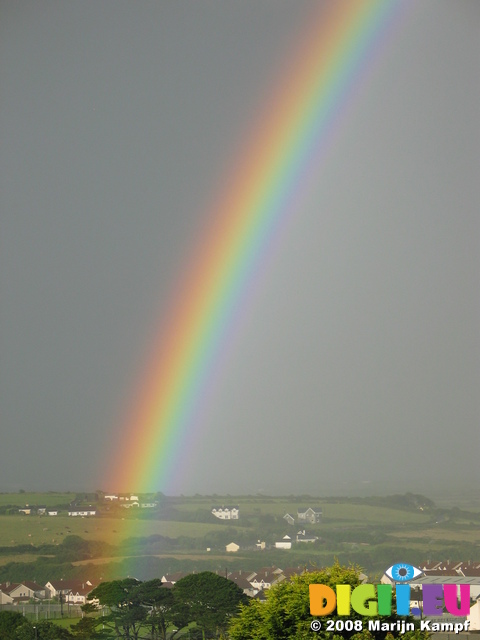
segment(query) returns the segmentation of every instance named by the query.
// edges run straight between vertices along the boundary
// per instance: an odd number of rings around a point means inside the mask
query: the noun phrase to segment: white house
[[[57,598],[61,596],[64,603],[78,603],[85,604],[88,593],[93,590],[94,586],[89,580],[85,581],[75,580],[53,580],[46,583],[45,588],[49,598]]]
[[[239,507],[212,507],[211,513],[216,517],[223,520],[233,520],[239,519]]]
[[[161,581],[163,583],[174,584],[189,574],[179,571],[171,574],[166,574],[162,576]]]
[[[303,522],[307,522],[311,524],[315,524],[320,522],[322,517],[322,509],[319,507],[313,508],[310,507],[306,508],[298,508],[297,513],[297,520],[299,523]]]
[[[0,592],[2,595],[0,598],[2,604],[9,604],[21,601],[44,599],[46,594],[45,588],[31,581],[25,581],[22,583],[13,583],[7,582],[0,585]]]
[[[238,551],[240,547],[239,546],[239,545],[233,542],[232,542],[226,545],[226,552],[229,552],[234,553]]]
[[[68,516],[74,516],[72,517],[79,516],[83,517],[90,516],[94,516],[96,515],[96,511],[97,510],[92,507],[74,507],[76,508],[71,508],[68,512]]]
[[[247,578],[252,586],[257,592],[266,589],[268,589],[273,585],[285,580],[282,570],[275,567],[263,567],[252,577]]]
[[[95,588],[89,581],[86,582],[80,583],[75,586],[66,594],[65,599],[65,603],[70,604],[84,605],[87,602],[89,593]]]
[[[280,549],[291,549],[292,545],[292,544],[290,536],[286,535],[285,535],[282,540],[282,541],[275,542],[275,548]]]

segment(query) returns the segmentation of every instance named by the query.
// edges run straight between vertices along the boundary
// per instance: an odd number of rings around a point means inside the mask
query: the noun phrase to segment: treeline
[[[117,548],[103,541],[96,541],[86,540],[77,535],[70,535],[65,537],[61,544],[56,545],[47,543],[39,545],[27,544],[0,547],[0,555],[5,556],[13,555],[32,554],[41,556],[45,556],[45,560],[49,560],[54,559],[58,562],[70,562],[86,560],[100,557],[117,555]]]

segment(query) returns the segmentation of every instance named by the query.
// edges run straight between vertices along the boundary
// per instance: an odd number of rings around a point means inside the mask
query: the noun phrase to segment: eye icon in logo
[[[393,565],[386,570],[386,575],[390,578],[396,582],[408,582],[422,574],[422,571],[415,567],[411,565],[403,563],[399,563]]]

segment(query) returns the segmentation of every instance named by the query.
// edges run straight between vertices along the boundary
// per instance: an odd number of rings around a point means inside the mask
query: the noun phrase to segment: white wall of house
[[[19,584],[16,588],[11,591],[9,595],[13,598],[25,597],[32,598],[35,596],[35,592],[31,589],[25,585],[21,584]]]
[[[292,545],[291,540],[290,542],[282,541],[277,541],[279,542],[275,542],[275,548],[280,549],[291,549]]]
[[[7,594],[6,594],[1,591],[0,592],[0,603],[1,605],[5,604],[9,604],[13,603],[13,598]]]
[[[291,539],[288,535],[285,535],[282,540],[282,541],[275,542],[275,548],[280,549],[291,549],[292,544]]]
[[[68,516],[72,516],[74,517],[78,516],[82,517],[89,516],[95,516],[96,514],[96,510],[77,510],[73,511],[73,510],[68,512]]]
[[[65,602],[68,604],[82,604],[80,605],[86,604],[86,596],[85,594],[81,594],[77,592],[69,592],[65,597]]]

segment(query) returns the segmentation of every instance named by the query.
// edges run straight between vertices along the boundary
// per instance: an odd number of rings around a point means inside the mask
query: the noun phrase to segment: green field
[[[76,494],[71,492],[63,493],[56,492],[38,493],[28,492],[20,493],[0,493],[0,506],[15,505],[19,507],[23,507],[26,505],[43,505],[48,507],[52,507],[61,504],[67,505],[75,499]]]
[[[0,546],[14,546],[22,544],[31,544],[36,546],[47,543],[60,544],[67,535],[77,535],[87,540],[98,540],[114,545],[120,544],[127,538],[139,536],[146,537],[153,535],[161,535],[167,537],[176,538],[180,536],[201,537],[212,531],[223,530],[224,524],[220,522],[211,524],[203,523],[137,519],[133,517],[122,518],[104,517],[70,517],[66,515],[53,516],[21,515],[0,515]]]
[[[158,571],[199,568],[252,568],[274,564],[278,566],[303,566],[310,563],[320,566],[332,563],[335,557],[343,563],[354,562],[375,573],[391,563],[402,560],[413,563],[430,558],[480,561],[480,499],[473,495],[463,496],[462,509],[455,505],[438,507],[432,503],[412,502],[410,498],[382,499],[245,496],[206,496],[163,498],[157,510],[126,510],[99,503],[99,515],[92,517],[68,517],[65,511],[58,516],[12,514],[0,516],[0,579],[13,579],[12,572],[23,580],[22,563],[43,563],[43,571],[56,564],[59,575],[78,575],[84,565],[98,566],[103,575],[108,575],[108,566],[116,567],[115,571],[129,573],[131,566],[158,567]],[[75,497],[72,493],[0,494],[1,505],[30,504],[55,506],[67,503]],[[283,517],[287,512],[296,517],[298,507],[322,507],[321,524],[289,526]],[[315,544],[296,544],[288,551],[276,550],[273,543],[288,533],[293,539],[298,529],[304,529],[320,538]],[[241,518],[237,521],[217,521],[211,514],[212,506],[239,505]],[[86,553],[74,558],[62,542],[69,536],[78,536],[90,545]],[[225,544],[235,540],[241,547],[237,554],[226,554]],[[270,550],[259,552],[254,550],[257,540],[265,540]],[[39,548],[45,544],[51,545],[41,558]],[[20,563],[11,569],[12,562]]]
[[[301,502],[294,502],[279,498],[266,498],[264,502],[238,498],[222,497],[215,502],[211,499],[198,498],[198,501],[190,499],[175,506],[180,511],[194,511],[200,508],[210,510],[213,505],[234,504],[240,506],[241,516],[250,517],[263,514],[283,517],[287,512],[295,517],[299,507],[310,506],[321,506],[323,513],[323,522],[343,521],[351,523],[364,524],[407,523],[422,524],[429,521],[429,516],[421,512],[410,512],[361,504],[326,502],[323,498],[306,499]]]

